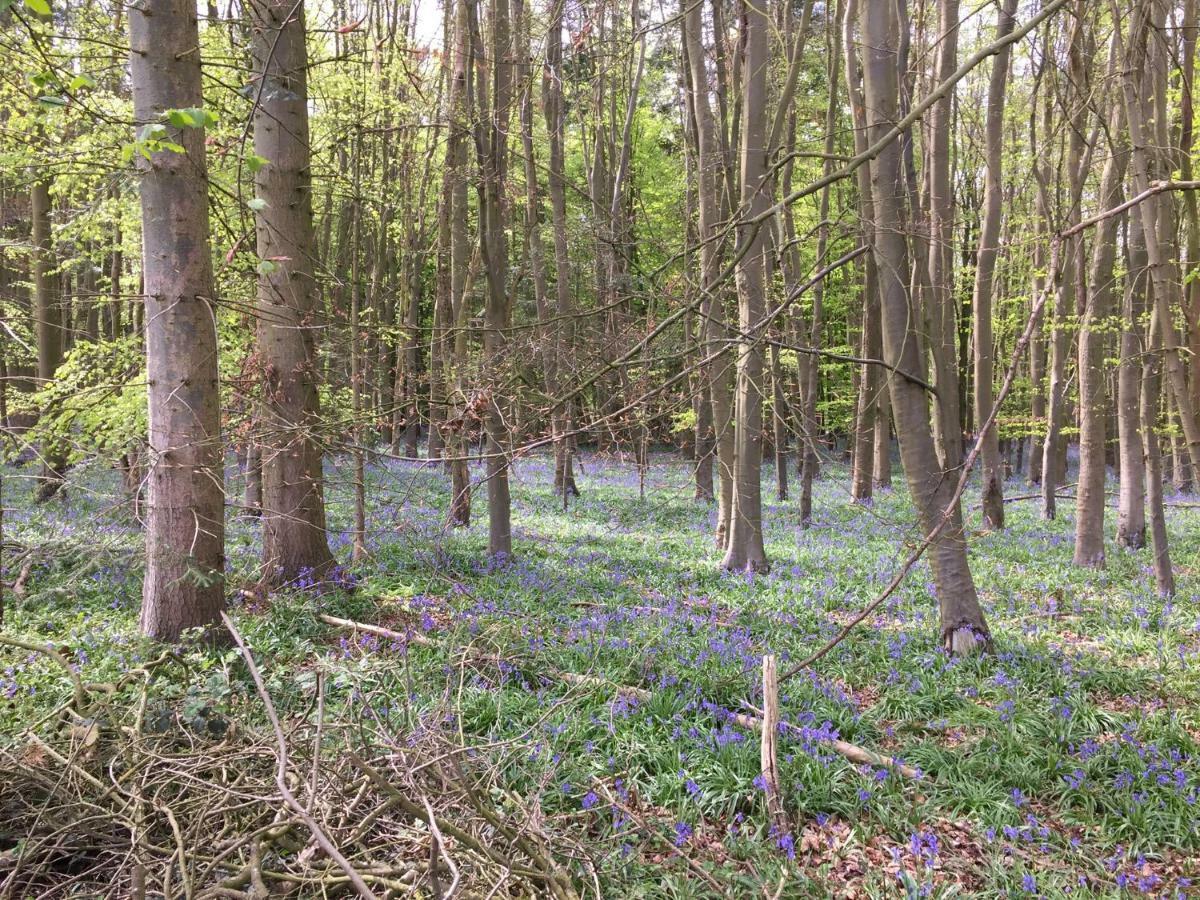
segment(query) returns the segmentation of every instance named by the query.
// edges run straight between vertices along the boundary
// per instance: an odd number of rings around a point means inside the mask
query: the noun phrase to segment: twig
[[[280,722],[258,669],[243,638],[226,613],[222,612],[221,619],[241,651],[273,729],[278,747],[276,777],[276,782],[285,802],[302,819],[326,854],[343,870],[350,882],[362,897],[372,898],[376,896],[358,873],[332,842],[317,822],[297,799],[288,787],[286,781],[288,754],[286,742]]]
[[[324,614],[320,614],[318,618],[325,623],[346,629],[360,631],[382,637],[423,646],[435,646],[435,642],[418,633],[407,634],[376,625],[361,623]]]

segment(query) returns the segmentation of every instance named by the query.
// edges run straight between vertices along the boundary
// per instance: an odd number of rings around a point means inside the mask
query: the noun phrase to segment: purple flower
[[[678,847],[682,846],[688,842],[693,834],[693,828],[686,823],[681,822],[677,822],[674,826],[675,835],[674,844]]]

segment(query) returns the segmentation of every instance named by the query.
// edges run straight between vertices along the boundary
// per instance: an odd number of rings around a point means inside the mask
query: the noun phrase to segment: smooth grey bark
[[[1057,516],[1057,492],[1065,477],[1066,461],[1066,441],[1062,431],[1066,422],[1068,363],[1070,340],[1067,327],[1079,295],[1078,282],[1082,276],[1082,235],[1070,237],[1064,249],[1062,271],[1054,302],[1050,351],[1046,434],[1043,446],[1042,483],[1043,517],[1051,521]],[[1081,196],[1084,179],[1074,176],[1086,168],[1083,163],[1087,109],[1085,56],[1088,40],[1086,18],[1087,6],[1077,1],[1068,50],[1069,83],[1066,89],[1070,98],[1070,124],[1066,167],[1072,178],[1068,186],[1068,209],[1065,224],[1069,227],[1079,221]]]
[[[484,93],[480,92],[480,108],[488,111],[488,122],[479,141],[481,175],[478,186],[481,260],[486,274],[487,292],[485,301],[483,349],[491,390],[484,411],[489,529],[489,556],[508,557],[512,554],[509,470],[509,434],[504,401],[497,391],[507,356],[510,313],[505,198],[514,64],[508,0],[493,0],[490,6],[491,107],[483,102]]]
[[[1139,216],[1128,216],[1126,277],[1121,314],[1122,325],[1117,378],[1117,397],[1120,473],[1116,540],[1119,546],[1134,550],[1145,548],[1147,538],[1145,512],[1146,489],[1145,450],[1141,431],[1140,404],[1144,329],[1141,323],[1145,312],[1145,296],[1148,279],[1144,244]]]
[[[816,354],[810,354],[800,360],[801,393],[802,413],[800,417],[801,471],[800,525],[808,529],[812,520],[812,486],[819,473],[817,398],[819,374]],[[852,48],[845,31],[852,27],[856,8],[856,0],[847,0],[843,22],[830,21],[829,56],[827,68],[828,92],[824,121],[823,176],[827,178],[832,172],[838,117],[841,104],[838,89],[840,47],[844,44],[848,86],[853,108],[858,84],[857,65],[851,58]],[[822,262],[826,259],[830,231],[828,223],[832,185],[826,184],[821,190],[818,200],[817,260]],[[825,283],[823,279],[814,286],[808,336],[809,346],[819,348],[823,328]],[[855,119],[856,146],[862,125]],[[789,239],[794,235],[794,223],[789,222]],[[791,219],[790,206],[784,213]],[[859,175],[860,189],[864,176]],[[785,183],[785,195],[790,185]]]
[[[1182,298],[1177,256],[1174,250],[1174,217],[1172,192],[1164,192],[1147,198],[1136,207],[1142,223],[1154,301],[1154,310],[1162,324],[1163,362],[1180,417],[1192,470],[1200,472],[1200,425],[1187,384],[1187,371],[1172,311],[1181,306]],[[1156,58],[1148,57],[1147,46],[1151,33],[1160,34],[1166,15],[1166,4],[1159,0],[1151,0],[1135,7],[1130,27],[1130,36],[1125,58],[1123,83],[1131,144],[1130,166],[1134,193],[1140,194],[1148,190],[1155,170],[1152,154],[1154,147],[1166,147],[1167,125],[1165,121],[1166,64],[1160,47]],[[1152,133],[1146,122],[1137,78],[1144,70],[1156,72],[1154,116],[1157,134]]]
[[[708,361],[704,372],[706,387],[711,400],[712,421],[718,477],[716,546],[724,549],[729,531],[733,498],[734,440],[732,425],[732,393],[729,382],[731,354],[728,349],[724,289],[718,282],[721,265],[721,251],[718,235],[720,224],[718,185],[723,165],[721,148],[717,139],[716,126],[708,94],[708,79],[701,37],[703,28],[700,4],[686,0],[681,0],[681,21],[690,74],[690,94],[697,135],[697,171],[700,249],[700,269],[702,354]]]
[[[975,423],[984,423],[990,417],[994,403],[994,351],[993,320],[996,260],[998,255],[1003,209],[1003,134],[1005,95],[1010,59],[1010,45],[1005,45],[994,57],[988,92],[985,131],[985,162],[984,209],[980,228],[973,299],[973,325],[975,380],[974,401]],[[1003,530],[1005,517],[1003,494],[1004,466],[1000,453],[997,427],[993,425],[981,434],[982,503],[984,528]],[[997,17],[996,41],[1004,39],[1013,30],[1016,0],[1004,0]]]
[[[149,465],[146,507],[146,560],[140,626],[145,635],[174,642],[186,628],[215,624],[224,605],[224,493],[218,381],[218,355],[208,214],[204,128],[177,128],[167,125],[169,139],[185,148],[183,152],[161,151],[139,161],[149,419]],[[165,110],[203,106],[196,6],[187,0],[145,0],[129,9],[130,65],[136,126],[163,122]]]
[[[255,152],[268,161],[254,175],[256,198],[265,204],[255,213],[258,257],[272,264],[259,277],[256,309],[257,342],[263,379],[255,449],[261,454],[263,539],[262,576],[265,584],[282,585],[304,578],[322,579],[336,563],[328,545],[324,495],[316,357],[317,287],[313,273],[315,242],[313,221],[309,139],[306,36],[303,6],[288,0],[253,0],[248,4],[258,95],[253,122]]]
[[[1147,350],[1142,359],[1142,382],[1139,408],[1146,469],[1146,504],[1149,511],[1151,542],[1153,554],[1153,566],[1158,594],[1162,597],[1174,596],[1176,587],[1170,558],[1163,500],[1163,477],[1158,427],[1159,405],[1162,394],[1161,369],[1162,365],[1163,329],[1156,302],[1151,308],[1151,321],[1148,334]]]
[[[50,386],[63,359],[64,336],[62,300],[54,271],[55,265],[51,234],[51,214],[50,181],[39,176],[32,183],[30,198],[32,225],[32,277],[34,289],[33,307],[37,350],[37,382],[40,390]],[[64,483],[65,463],[63,448],[51,437],[39,450],[41,464],[35,496],[36,502],[45,502],[58,493]]]
[[[904,232],[904,200],[907,195],[900,142],[892,140],[870,164],[875,211],[873,247],[878,267],[883,328],[884,361],[897,370],[889,378],[892,404],[905,472],[923,533],[931,534],[947,516],[949,518],[929,549],[939,607],[942,645],[952,654],[966,654],[988,646],[990,639],[969,567],[960,506],[955,496],[955,481],[940,467],[929,416],[928,396],[922,386],[904,374],[920,379],[924,372],[916,333],[918,328],[909,291],[908,247]],[[868,136],[871,146],[887,134],[898,117],[898,80],[896,60],[900,35],[898,14],[894,4],[863,4],[859,10]]]
[[[1114,275],[1119,217],[1111,216],[1100,222],[1095,231],[1089,279],[1090,293],[1078,340],[1078,362],[1080,437],[1080,460],[1077,493],[1074,564],[1101,569],[1105,564],[1104,535],[1107,421],[1107,389],[1104,364],[1107,320],[1112,315],[1114,294]],[[1113,208],[1120,203],[1128,153],[1124,145],[1112,145],[1101,176],[1098,205],[1101,210]],[[1124,115],[1118,102],[1110,115],[1108,132],[1114,141],[1120,141],[1124,131]],[[1110,71],[1116,68],[1114,55]]]
[[[735,414],[735,466],[731,526],[723,567],[732,571],[766,571],[769,567],[763,540],[761,488],[763,413],[763,357],[761,333],[764,328],[765,298],[766,230],[755,225],[744,225],[738,228],[738,245],[745,248],[736,265],[740,339],[737,346],[737,384]],[[769,64],[769,30],[771,26],[766,0],[741,0],[742,42],[744,47],[740,163],[740,206],[752,217],[762,214],[771,204],[766,162],[767,118],[767,75]]]
[[[933,364],[933,383],[937,391],[933,424],[937,449],[943,468],[957,471],[963,455],[958,358],[958,314],[956,308],[953,261],[954,245],[954,191],[952,179],[953,96],[951,92],[934,104],[929,113],[927,174],[930,246],[928,256],[929,307],[926,313],[930,324],[928,344]],[[950,78],[957,66],[960,5],[958,0],[941,0],[938,6],[938,53],[936,80],[939,84]]]
[[[570,285],[571,273],[567,229],[565,154],[565,108],[562,85],[564,77],[561,34],[565,0],[554,0],[550,24],[546,39],[546,64],[542,84],[543,111],[547,126],[549,149],[548,191],[550,199],[556,279],[555,286],[555,310],[558,321],[554,336],[556,361],[556,390],[564,390],[568,362],[574,362],[576,337],[574,305]],[[564,497],[580,495],[574,475],[571,433],[575,426],[575,399],[569,398],[556,405],[552,413],[555,442],[555,489]]]

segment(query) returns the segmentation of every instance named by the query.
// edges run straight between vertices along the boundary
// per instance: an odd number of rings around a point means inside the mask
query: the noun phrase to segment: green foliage
[[[147,427],[144,357],[138,339],[124,338],[117,341],[79,342],[67,354],[53,381],[35,393],[11,395],[10,404],[14,412],[36,415],[36,422],[24,438],[30,443],[69,447],[68,462],[78,462],[94,455],[113,461],[145,442]]]

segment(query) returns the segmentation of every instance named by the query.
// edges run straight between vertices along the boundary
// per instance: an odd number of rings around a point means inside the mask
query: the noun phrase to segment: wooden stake
[[[779,714],[777,660],[773,654],[763,656],[762,678],[763,698],[763,715],[760,732],[761,770],[769,815],[779,835],[787,833],[787,824],[780,793],[777,754],[777,741]]]

